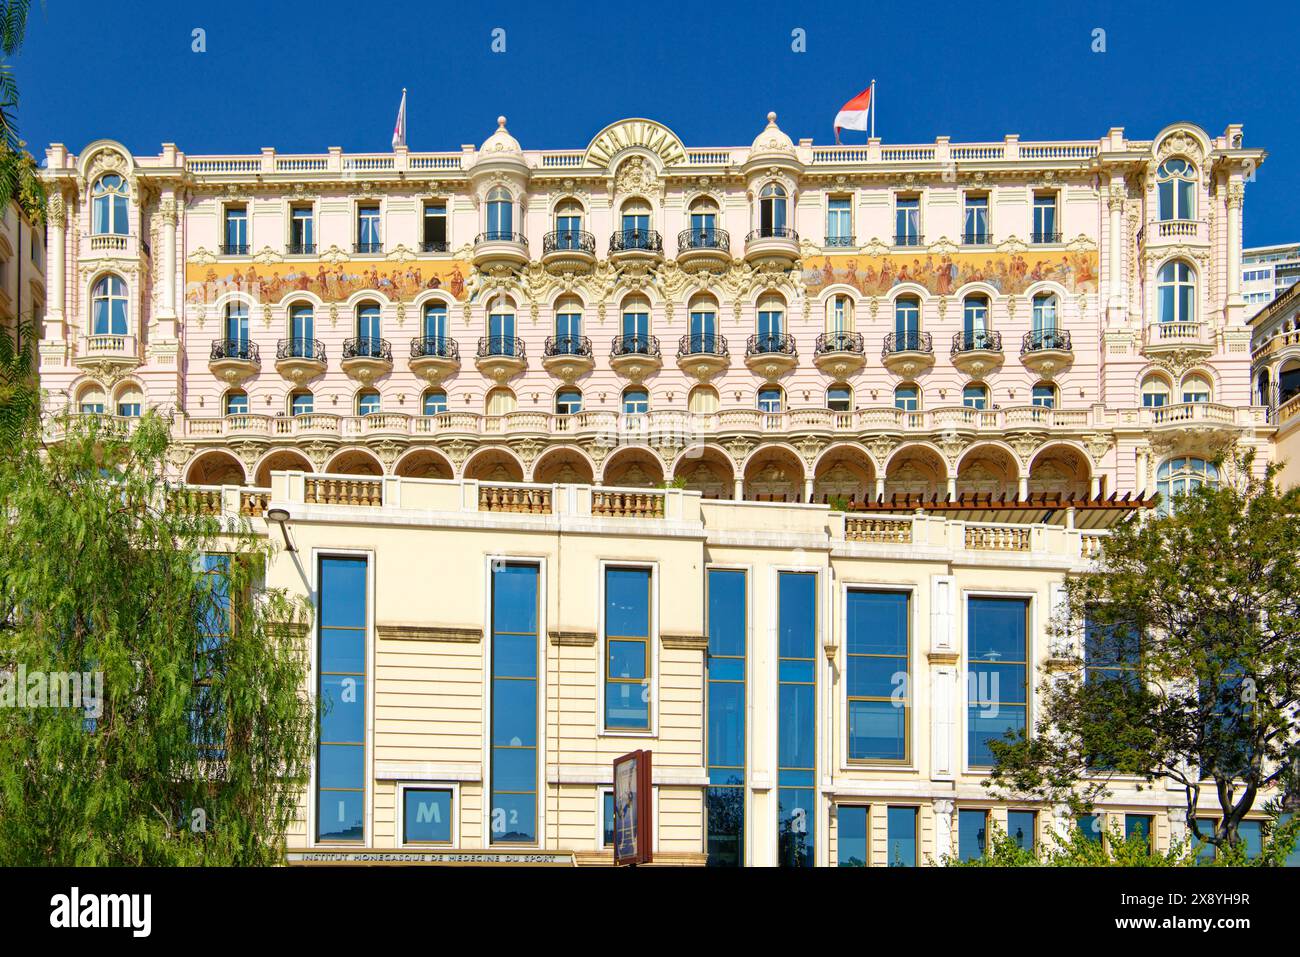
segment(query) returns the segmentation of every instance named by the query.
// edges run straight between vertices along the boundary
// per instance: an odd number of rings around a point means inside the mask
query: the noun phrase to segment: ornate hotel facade
[[[1034,689],[1063,670],[1071,647],[1048,637],[1048,620],[1063,576],[1086,565],[1115,520],[1214,474],[1213,458],[1227,447],[1269,449],[1274,426],[1252,378],[1252,333],[1240,288],[1243,185],[1264,157],[1233,125],[1216,137],[1182,122],[1140,141],[1115,128],[1094,141],[832,146],[790,140],[771,116],[750,147],[693,148],[650,119],[613,122],[581,150],[524,150],[500,122],[482,147],[431,153],[187,156],[171,144],[147,158],[111,141],[48,149],[49,290],[39,363],[48,409],[110,418],[125,428],[149,406],[173,415],[173,477],[195,487],[206,507],[244,516],[284,543],[267,580],[311,597],[319,611],[311,634],[314,692],[338,705],[324,720],[316,772],[291,844],[299,860],[363,854],[606,862],[612,757],[639,747],[654,752],[657,860],[686,863],[923,863],[974,848],[992,821],[1031,841],[1067,824],[1063,810],[994,799],[981,785],[990,737],[1034,722]],[[1103,812],[1166,843],[1181,833],[1180,795],[1125,784]],[[345,704],[338,689],[349,680],[364,693]]]

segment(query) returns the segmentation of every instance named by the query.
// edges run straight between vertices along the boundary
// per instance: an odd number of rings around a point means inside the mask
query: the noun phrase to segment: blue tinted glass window
[[[710,569],[707,576],[708,600],[707,715],[707,755],[709,786],[707,791],[708,853],[710,866],[741,866],[744,862],[745,779],[747,580],[744,570]]]
[[[812,866],[814,861],[816,793],[815,788],[817,615],[816,609],[817,577],[815,573],[779,572],[778,577],[778,805],[779,859],[781,866]]]
[[[988,833],[988,812],[983,809],[971,810],[965,809],[959,811],[958,828],[958,857],[964,861],[982,859],[987,847]]]
[[[1125,838],[1130,839],[1140,837],[1146,840],[1149,847],[1152,834],[1152,827],[1153,819],[1151,815],[1125,814]]]
[[[1197,818],[1198,826],[1202,836],[1203,843],[1198,844],[1197,839],[1189,832],[1188,836],[1196,853],[1196,859],[1198,863],[1211,863],[1216,859],[1216,846],[1208,842],[1208,838],[1214,835],[1217,820],[1208,818]]]
[[[846,676],[849,729],[849,756],[851,760],[891,761],[902,762],[908,759],[908,724],[910,708],[909,677],[909,593],[850,590],[846,600]]]
[[[968,762],[971,766],[990,766],[995,762],[988,742],[1000,739],[1008,732],[1024,729],[1027,715],[1028,663],[1028,601],[1021,599],[971,597],[968,606],[968,672],[967,676],[968,714],[967,722]]]
[[[533,844],[537,842],[538,734],[538,597],[539,566],[525,563],[494,562],[492,568],[492,653],[490,843]]]
[[[650,686],[650,570],[642,568],[607,568],[605,584],[606,675],[605,698],[605,722],[607,728],[648,730],[650,726],[649,690]]]
[[[1079,816],[1076,820],[1076,826],[1081,833],[1090,840],[1099,842],[1103,841],[1103,820],[1101,815],[1095,814],[1087,814]]]
[[[913,807],[890,807],[887,811],[887,867],[917,867],[917,809]]]
[[[362,558],[323,557],[319,563],[319,645],[317,698],[321,709],[317,772],[318,801],[317,840],[359,843],[364,840],[366,672],[367,559]]]
[[[1259,820],[1242,820],[1238,826],[1238,834],[1244,844],[1244,848],[1248,857],[1255,858],[1262,854],[1263,840],[1263,822]]]
[[[614,847],[614,820],[615,815],[614,806],[614,796],[612,791],[605,791],[602,795],[602,846],[607,847]]]
[[[1284,866],[1291,867],[1300,867],[1300,837],[1298,837],[1294,843],[1284,862]],[[1279,826],[1287,823],[1292,819],[1293,814],[1289,812],[1279,816],[1278,822]]]
[[[452,793],[450,789],[406,788],[404,792],[403,811],[403,843],[415,843],[452,844]]]
[[[1035,846],[1036,826],[1036,813],[1032,811],[1020,811],[1012,810],[1007,813],[1007,834],[1022,850],[1033,850]]]
[[[837,864],[841,867],[861,867],[868,866],[868,825],[869,815],[867,806],[839,806],[837,810]]]

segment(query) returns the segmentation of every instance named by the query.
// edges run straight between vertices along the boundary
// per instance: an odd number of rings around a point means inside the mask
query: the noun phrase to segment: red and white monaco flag
[[[395,150],[398,146],[406,147],[406,90],[404,87],[392,138],[392,146]]]
[[[872,87],[868,87],[847,102],[837,114],[834,123],[836,142],[839,143],[839,133],[841,129],[849,129],[866,132],[869,128],[869,115],[871,107]]]

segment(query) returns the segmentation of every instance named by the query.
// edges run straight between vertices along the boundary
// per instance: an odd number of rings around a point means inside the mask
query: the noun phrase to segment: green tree
[[[1277,488],[1275,465],[1257,478],[1250,455],[1227,462],[1232,481],[1203,485],[1175,499],[1164,514],[1130,519],[1106,539],[1097,568],[1067,579],[1064,599],[1051,628],[1057,647],[1086,647],[1093,661],[1112,665],[1108,670],[1086,669],[1085,655],[1063,655],[1043,680],[1043,702],[1037,734],[1018,733],[991,744],[997,762],[986,784],[996,791],[1066,802],[1080,812],[1107,795],[1116,775],[1139,781],[1138,786],[1174,786],[1185,795],[1185,816],[1193,844],[1203,841],[1223,850],[1239,845],[1238,825],[1266,789],[1276,788],[1288,810],[1297,806],[1297,712],[1300,702],[1300,490]],[[1221,811],[1213,831],[1197,820],[1196,809],[1204,789],[1212,789]]]
[[[16,198],[30,219],[39,225],[44,219],[44,193],[37,175],[37,165],[18,136],[16,115],[19,99],[17,84],[9,59],[17,55],[23,43],[31,0],[0,0],[0,208]]]
[[[169,423],[150,412],[128,439],[75,417],[60,423],[63,441],[45,447],[36,429],[28,429],[0,463],[0,598],[0,866],[46,864],[81,865],[268,864],[282,859],[283,836],[295,818],[307,780],[317,718],[305,690],[307,607],[281,592],[260,587],[266,553],[245,522],[205,515],[162,476]],[[82,676],[80,692],[64,693],[74,674]]]

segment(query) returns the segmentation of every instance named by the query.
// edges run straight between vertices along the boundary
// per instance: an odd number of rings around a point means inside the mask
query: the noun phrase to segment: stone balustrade
[[[855,517],[850,515],[845,517],[845,537],[847,541],[876,543],[909,544],[913,542],[913,522],[909,519],[893,519],[870,517]]]

